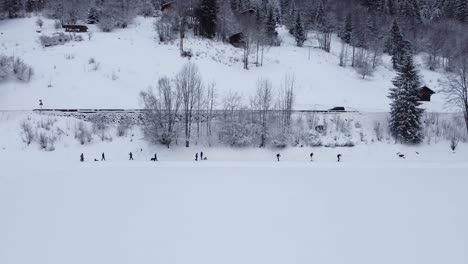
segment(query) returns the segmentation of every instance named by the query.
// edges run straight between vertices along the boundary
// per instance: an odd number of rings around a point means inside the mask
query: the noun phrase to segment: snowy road
[[[152,263],[336,263],[463,264],[468,263],[468,181],[465,165],[440,165],[420,166],[374,164],[373,169],[347,164],[340,169],[336,163],[314,165],[294,162],[271,163],[226,162],[210,163],[179,162],[151,163],[147,162],[65,163],[59,165],[45,162],[33,168],[17,162],[0,161],[2,172],[0,176],[0,264],[33,263],[37,264]]]

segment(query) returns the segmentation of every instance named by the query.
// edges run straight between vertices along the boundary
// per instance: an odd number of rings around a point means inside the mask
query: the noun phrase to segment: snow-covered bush
[[[123,137],[127,135],[128,131],[131,127],[131,125],[130,120],[126,119],[122,119],[117,126],[117,136],[119,137]]]
[[[78,122],[78,123],[75,128],[75,138],[83,145],[92,141],[92,134],[90,130],[88,129],[87,125],[83,122]]]
[[[226,120],[221,126],[219,131],[218,136],[220,143],[233,147],[243,147],[252,146],[254,141],[255,129],[254,125],[238,121],[232,121]]]
[[[62,28],[62,24],[60,20],[55,20],[54,23],[54,29],[58,30]]]
[[[13,57],[9,57],[4,55],[0,55],[0,80],[6,79],[11,73],[12,69],[12,67]]]
[[[384,137],[384,130],[382,125],[381,122],[376,121],[375,123],[374,121],[374,126],[373,128],[377,141],[382,141]]]
[[[92,71],[98,71],[100,67],[100,63],[95,60],[95,58],[90,58],[88,61],[88,63],[90,67],[89,69]]]
[[[50,135],[50,133],[42,132],[40,132],[38,136],[38,142],[41,149],[48,151],[54,151],[55,149],[55,147],[56,137]]]
[[[61,32],[60,33],[56,33],[50,36],[44,35],[40,36],[39,38],[40,42],[43,47],[49,47],[59,45],[63,45],[68,42],[72,40],[71,36],[65,34]]]
[[[12,66],[13,72],[17,79],[25,82],[29,82],[33,74],[33,70],[32,67],[23,62],[20,58],[16,58],[14,61]]]
[[[29,145],[34,141],[35,137],[35,133],[32,126],[30,121],[28,120],[24,120],[21,124],[21,135],[23,142]]]
[[[73,40],[77,42],[85,41],[84,40],[84,39],[82,35],[73,35]]]
[[[55,124],[57,120],[52,118],[47,118],[45,119],[41,119],[38,124],[38,127],[43,129],[47,131],[51,131]]]
[[[450,140],[450,148],[453,150],[451,151],[455,151],[457,147],[459,142],[459,138],[457,137],[456,133],[453,133]]]
[[[104,116],[100,115],[95,115],[97,116],[93,116],[90,120],[92,123],[92,125],[93,133],[97,135],[101,140],[102,141],[107,141],[105,140],[112,141],[112,137],[108,135],[108,125],[105,123]]]
[[[14,75],[17,79],[25,82],[29,82],[30,79],[33,74],[33,70],[31,66],[27,65],[24,61],[19,58],[4,56],[5,55],[0,55],[0,80],[8,78],[10,75]]]
[[[65,54],[65,59],[67,60],[71,60],[75,59],[75,55],[73,54]]]
[[[36,21],[36,25],[40,27],[41,29],[43,27],[44,23],[42,19],[40,18],[39,17]]]

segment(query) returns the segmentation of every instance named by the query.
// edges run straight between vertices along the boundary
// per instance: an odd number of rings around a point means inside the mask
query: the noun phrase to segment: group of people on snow
[[[208,160],[206,156],[205,157],[203,152],[200,152],[200,155],[199,155],[198,151],[195,155],[195,161],[198,161],[200,156],[200,161],[201,160]],[[158,161],[157,154],[158,153],[155,153],[153,158],[150,159],[150,161],[154,161],[154,162]],[[82,162],[86,161],[85,160],[83,152],[80,156],[80,161]],[[129,159],[130,161],[134,160],[132,152],[129,152]],[[103,152],[101,156],[101,161],[106,161],[105,157],[105,153]],[[339,154],[337,156],[337,162],[341,162],[341,158],[342,156],[343,155]],[[277,154],[276,155],[277,161],[280,162],[281,154],[279,153]],[[310,161],[314,161],[313,160],[314,152],[310,153]],[[94,161],[98,161],[98,159],[94,159]]]

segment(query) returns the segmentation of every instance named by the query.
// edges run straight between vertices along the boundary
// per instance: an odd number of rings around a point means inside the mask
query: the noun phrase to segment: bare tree
[[[291,125],[293,106],[295,97],[294,93],[295,85],[295,79],[294,75],[285,75],[281,89],[278,100],[278,109],[280,113],[280,125],[283,132],[289,129]]]
[[[184,122],[184,129],[185,133],[186,147],[189,147],[190,143],[193,112],[193,110],[197,102],[197,98],[196,93],[200,90],[202,85],[202,80],[198,68],[195,64],[188,62],[183,68],[176,77],[176,84],[177,90],[181,97],[182,101],[182,107]]]
[[[272,110],[273,94],[273,90],[271,81],[267,79],[260,79],[257,84],[257,89],[255,94],[251,102],[252,108],[257,115],[258,121],[260,128],[260,147],[265,147],[268,134],[269,123],[271,115]]]
[[[146,121],[144,127],[144,133],[146,138],[153,142],[158,142],[165,145],[169,148],[173,141],[175,140],[177,132],[176,128],[181,102],[181,97],[169,78],[165,77],[159,79],[157,92],[155,95],[151,90],[140,94],[146,110]]]
[[[207,88],[206,107],[206,116],[207,136],[211,138],[212,132],[212,121],[214,117],[214,109],[216,102],[216,98],[215,83],[211,83]]]
[[[454,71],[446,73],[445,79],[442,83],[443,87],[442,91],[446,98],[446,102],[448,106],[453,107],[463,112],[466,126],[468,132],[468,57],[463,57],[458,64],[458,66]]]

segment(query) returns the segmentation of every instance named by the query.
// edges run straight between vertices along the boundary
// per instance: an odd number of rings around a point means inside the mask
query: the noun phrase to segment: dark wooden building
[[[239,48],[244,47],[245,43],[244,38],[244,36],[242,32],[241,32],[234,34],[229,37],[228,40],[230,44],[237,48]]]
[[[435,92],[426,86],[424,86],[420,89],[419,93],[419,97],[420,101],[425,102],[430,102],[431,100],[431,96],[436,93]]]
[[[175,1],[169,1],[161,5],[161,11],[162,13],[167,15],[172,14],[175,12]]]
[[[83,33],[88,31],[88,27],[83,25],[63,25],[63,29],[64,28],[66,32],[72,32]]]

